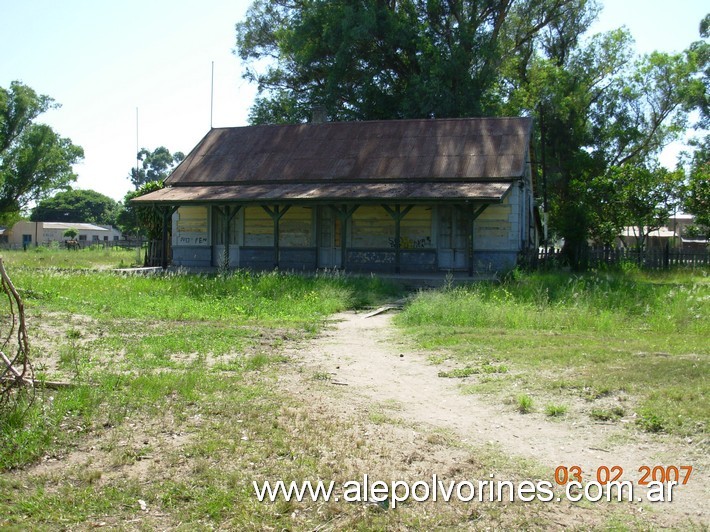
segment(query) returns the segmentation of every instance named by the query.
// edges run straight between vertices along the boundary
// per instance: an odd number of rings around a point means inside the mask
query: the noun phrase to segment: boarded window
[[[400,222],[400,245],[401,249],[409,249],[430,248],[433,246],[432,239],[432,207],[414,206]]]
[[[273,235],[273,221],[270,215],[259,205],[254,207],[248,207],[244,209],[244,241],[246,246],[268,246],[272,247],[274,242]]]
[[[177,245],[186,246],[195,245],[202,246],[209,245],[208,220],[208,208],[205,206],[189,206],[187,207],[180,207],[177,211],[176,236],[176,241]]]
[[[207,207],[203,206],[191,206],[189,207],[180,207],[177,212],[178,213],[177,230],[180,233],[208,233],[208,222]]]
[[[394,235],[394,220],[382,206],[360,206],[352,216],[352,241],[351,246],[354,248],[389,248],[393,247]]]
[[[282,217],[279,222],[280,242],[280,246],[287,247],[309,247],[313,245],[312,230],[312,223],[313,209],[302,207],[291,207]]]

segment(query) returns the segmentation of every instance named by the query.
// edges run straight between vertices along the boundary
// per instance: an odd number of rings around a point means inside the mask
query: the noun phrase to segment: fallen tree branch
[[[0,313],[7,325],[7,332],[2,334],[2,343],[0,347],[0,407],[11,400],[22,389],[34,390],[34,374],[29,355],[29,345],[26,328],[24,306],[21,298],[5,269],[3,261],[0,256],[0,287],[7,297],[8,311]]]
[[[21,378],[22,385],[23,384],[37,388],[59,389],[74,388],[80,385],[79,384],[70,382],[60,381],[50,381],[39,379],[35,379]],[[18,382],[18,379],[11,377],[5,377],[0,380],[0,382],[9,381]]]

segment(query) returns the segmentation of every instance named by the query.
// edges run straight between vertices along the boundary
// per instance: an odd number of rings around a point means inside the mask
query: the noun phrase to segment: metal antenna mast
[[[210,113],[210,129],[214,128],[213,127],[213,113],[214,91],[214,61],[212,61],[211,66],[212,64],[211,81],[211,90]]]
[[[138,179],[139,171],[139,165],[140,161],[139,154],[140,149],[139,144],[139,132],[138,111],[138,107],[136,107],[136,161],[135,178]]]

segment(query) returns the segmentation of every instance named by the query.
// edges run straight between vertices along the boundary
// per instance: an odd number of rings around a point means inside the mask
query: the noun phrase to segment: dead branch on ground
[[[34,372],[30,360],[29,345],[26,328],[24,306],[21,298],[5,269],[3,261],[0,256],[0,287],[6,296],[8,306],[7,313],[0,313],[0,319],[6,321],[7,332],[2,337],[2,343],[0,347],[0,409],[18,398],[19,394],[26,392],[29,396],[30,402],[34,397]]]

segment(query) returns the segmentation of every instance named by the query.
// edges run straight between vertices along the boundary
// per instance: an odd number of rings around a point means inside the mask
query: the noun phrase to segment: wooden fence
[[[603,266],[618,266],[625,263],[632,263],[646,269],[666,269],[674,267],[694,268],[710,266],[710,251],[706,250],[700,251],[692,251],[677,249],[666,248],[665,249],[640,251],[628,249],[589,249],[587,253],[587,259],[589,267],[596,268]],[[539,249],[522,253],[519,262],[521,266],[531,269],[544,269],[564,266],[566,262],[565,258],[560,250],[552,249]]]

